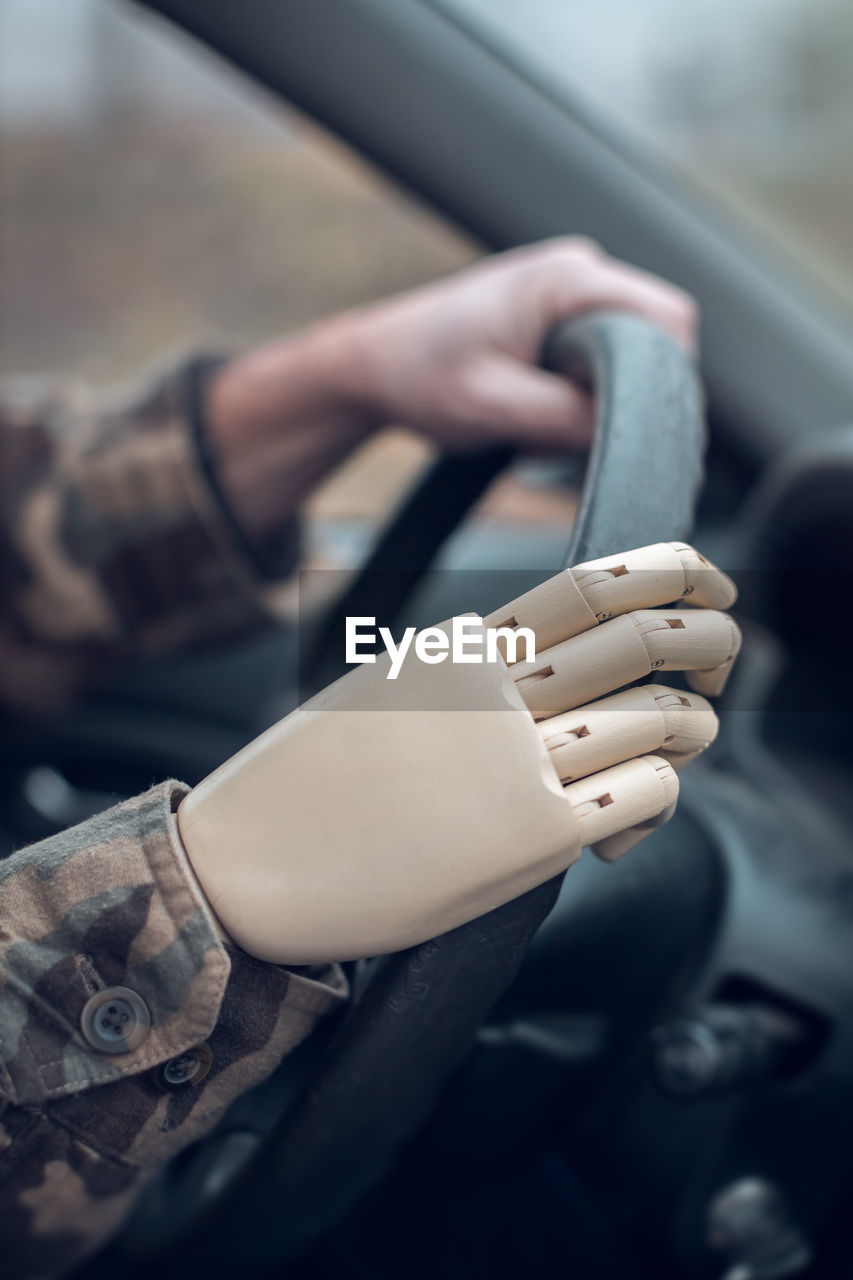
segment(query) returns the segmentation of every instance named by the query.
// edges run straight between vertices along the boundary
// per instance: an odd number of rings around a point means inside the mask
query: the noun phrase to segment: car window
[[[853,5],[845,0],[637,0],[432,0],[562,90],[582,95],[605,121],[610,119],[704,190],[706,195],[743,215],[845,310],[853,297],[853,90]]]
[[[114,0],[0,0],[0,127],[3,157],[0,210],[3,262],[1,369],[65,366],[100,381],[122,377],[169,350],[197,341],[245,345],[355,303],[411,286],[470,259],[474,247],[376,176],[347,151],[166,22]]]
[[[473,244],[378,177],[349,151],[167,23],[117,0],[0,0],[0,258],[0,374],[60,370],[102,385],[135,376],[172,354],[198,347],[217,350],[241,349],[340,309],[418,284],[465,263],[478,253]],[[424,461],[424,445],[400,433],[387,437],[316,496],[315,508],[328,520],[374,520],[381,516]]]

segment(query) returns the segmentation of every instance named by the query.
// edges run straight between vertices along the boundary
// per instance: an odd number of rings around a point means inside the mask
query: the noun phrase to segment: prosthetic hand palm
[[[179,807],[178,828],[197,876],[227,936],[256,957],[275,963],[303,964],[381,954],[411,946],[483,914],[570,867],[586,844],[606,860],[618,857],[672,813],[678,791],[677,770],[714,739],[718,721],[703,695],[720,693],[740,644],[738,628],[724,612],[736,597],[732,582],[689,547],[674,543],[653,546],[568,569],[471,627],[533,630],[537,653],[534,661],[427,664],[410,655],[396,680],[387,679],[390,662],[381,658],[348,674],[255,740],[192,791]],[[684,671],[693,694],[650,683],[615,692],[658,669]],[[695,608],[659,608],[684,598]]]

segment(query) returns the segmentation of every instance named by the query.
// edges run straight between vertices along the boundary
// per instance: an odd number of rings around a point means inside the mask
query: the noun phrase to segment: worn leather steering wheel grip
[[[431,665],[408,659],[396,680],[387,680],[388,655],[343,677],[232,757],[185,798],[178,812],[179,831],[196,874],[228,938],[253,955],[269,962],[297,965],[383,954],[407,948],[484,914],[567,869],[579,857],[582,846],[653,818],[673,804],[679,784],[667,761],[647,755],[581,781],[571,802],[505,662]]]

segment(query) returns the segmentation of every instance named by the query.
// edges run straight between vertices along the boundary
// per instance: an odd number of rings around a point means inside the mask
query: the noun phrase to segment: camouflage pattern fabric
[[[220,638],[268,619],[262,576],[207,479],[188,420],[189,361],[131,393],[93,396],[80,388],[39,379],[8,380],[0,384],[0,705],[19,714],[51,710],[107,662],[127,653],[152,652]]]
[[[12,855],[0,864],[0,1255],[4,1279],[60,1276],[118,1226],[150,1171],[208,1132],[238,1096],[267,1077],[324,1015],[347,999],[346,979],[336,966],[288,970],[264,964],[224,945],[178,839],[174,813],[187,788],[167,782],[68,831]],[[139,1048],[119,1055],[102,1054],[89,1046],[79,1030],[81,1011],[92,994],[111,986],[129,987],[143,998],[152,1019],[148,1037]],[[163,1093],[152,1069],[202,1043],[212,1051],[212,1067],[203,1082]]]
[[[348,996],[344,974],[335,966],[290,971],[262,964],[224,944],[177,836],[174,812],[187,788],[167,783],[0,862],[0,1272],[5,1280],[36,1280],[65,1274],[114,1232],[152,1172],[213,1128],[233,1100],[270,1075],[286,1054]],[[25,381],[0,387],[0,704],[11,716],[49,711],[116,657],[216,638],[266,619],[264,575],[238,538],[197,454],[186,411],[186,370],[177,369],[131,399],[96,402],[78,389]],[[81,1034],[80,1015],[87,1000],[113,985],[135,990],[148,1008],[152,1024],[142,1045],[121,1055],[97,1052]],[[156,1068],[203,1043],[213,1061],[205,1080],[163,1093]]]

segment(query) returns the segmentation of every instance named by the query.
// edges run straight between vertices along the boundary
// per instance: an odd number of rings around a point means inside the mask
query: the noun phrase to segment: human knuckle
[[[576,235],[566,238],[565,245],[566,252],[571,253],[574,257],[589,258],[596,258],[602,256],[604,252],[602,246],[595,240],[590,237],[582,235]]]
[[[591,261],[603,256],[603,248],[594,240],[584,235],[564,235],[542,243],[540,247],[542,259],[554,265],[575,265]]]
[[[453,405],[454,417],[463,424],[470,425],[480,421],[484,413],[484,381],[480,370],[470,363],[467,363],[455,371],[447,386],[448,401]]]
[[[670,286],[668,293],[668,301],[670,309],[684,324],[690,327],[695,326],[699,318],[699,307],[697,301],[687,292],[675,286]]]

